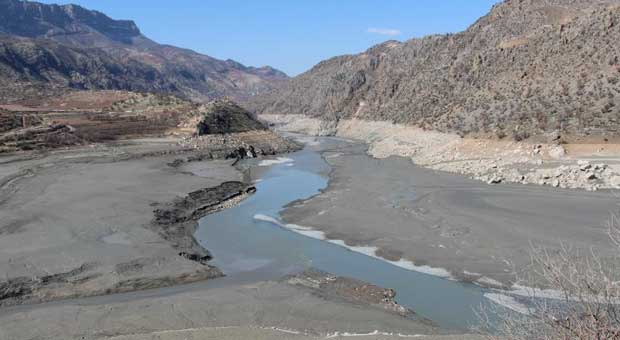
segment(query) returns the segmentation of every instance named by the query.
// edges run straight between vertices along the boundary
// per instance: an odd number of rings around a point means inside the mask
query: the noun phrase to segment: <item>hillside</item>
[[[309,71],[291,80],[285,87],[253,100],[252,108],[260,114],[300,114],[330,120],[357,118],[415,125],[425,129],[491,137],[512,137],[519,140],[560,130],[563,135],[616,135],[620,126],[620,22],[620,0],[508,0],[493,7],[490,12],[461,33],[429,36],[404,42],[389,41],[374,47],[361,54],[341,56],[321,62]]]
[[[63,88],[86,89],[110,89],[149,92],[172,93],[188,99],[203,101],[228,96],[240,101],[246,101],[253,96],[273,89],[288,78],[284,73],[267,66],[261,68],[247,67],[232,60],[220,60],[185,49],[167,45],[161,45],[144,36],[134,22],[125,20],[114,20],[97,11],[91,11],[75,5],[52,5],[14,0],[0,0],[0,93],[5,101],[17,99],[24,91],[35,96]]]
[[[148,137],[152,138],[166,137],[183,149],[204,152],[203,157],[214,158],[247,157],[246,150],[250,150],[251,157],[269,155],[297,150],[300,145],[271,131],[248,111],[228,99],[218,99],[205,104],[196,103],[170,95],[138,93],[119,91],[74,91],[57,97],[25,101],[18,104],[0,105],[0,155],[27,150],[51,150],[56,148],[89,145],[101,147],[121,141],[126,141]]]

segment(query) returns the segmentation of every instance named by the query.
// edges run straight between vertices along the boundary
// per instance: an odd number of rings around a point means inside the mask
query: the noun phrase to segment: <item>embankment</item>
[[[583,189],[592,191],[609,188],[620,188],[620,145],[608,143],[566,144],[554,143],[537,143],[522,141],[464,138],[457,135],[424,130],[418,127],[402,125],[381,121],[369,121],[357,119],[342,120],[338,122],[325,121],[301,115],[273,115],[263,114],[259,118],[284,131],[297,132],[312,135],[332,135],[364,141],[369,144],[369,153],[375,158],[385,158],[391,156],[408,157],[416,164],[427,168],[461,174],[492,184],[498,184],[503,182],[544,185],[563,188]]]

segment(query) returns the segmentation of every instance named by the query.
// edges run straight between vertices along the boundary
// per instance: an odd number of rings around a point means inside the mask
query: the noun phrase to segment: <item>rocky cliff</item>
[[[0,0],[0,79],[4,86],[24,91],[25,84],[46,90],[52,88],[101,89],[115,89],[150,92],[166,92],[201,101],[228,96],[240,101],[245,101],[254,96],[273,89],[288,78],[284,73],[269,67],[256,68],[248,67],[231,60],[220,60],[185,49],[156,43],[143,35],[133,21],[115,20],[97,11],[91,11],[75,5],[52,5],[14,0]],[[9,93],[4,96],[10,98],[10,91],[0,88],[0,93]]]
[[[299,114],[331,120],[357,118],[418,125],[422,128],[464,134],[504,137],[508,136],[520,140],[530,136],[559,131],[566,135],[616,135],[620,126],[620,35],[620,0],[508,0],[493,7],[490,12],[461,33],[429,36],[404,42],[389,41],[374,47],[361,54],[341,56],[321,62],[309,71],[293,79],[283,88],[253,99],[252,108],[262,114]]]

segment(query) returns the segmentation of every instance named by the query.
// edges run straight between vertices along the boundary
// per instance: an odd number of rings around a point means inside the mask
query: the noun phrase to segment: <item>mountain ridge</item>
[[[310,70],[290,80],[284,87],[252,100],[251,109],[260,114],[302,114],[328,120],[355,118],[410,124],[433,130],[499,137],[510,136],[521,139],[558,130],[568,134],[616,134],[620,127],[619,65],[620,47],[614,42],[620,40],[620,0],[508,0],[494,6],[489,13],[479,19],[463,32],[428,36],[402,42],[390,41],[374,46],[362,53],[331,58],[318,64]]]
[[[163,92],[175,94],[188,99],[203,101],[224,97],[230,97],[243,102],[256,95],[273,89],[283,83],[289,77],[284,73],[268,66],[258,67],[246,66],[231,60],[220,60],[191,50],[170,45],[158,44],[142,34],[135,22],[128,20],[115,20],[98,11],[92,11],[76,5],[49,5],[36,2],[13,0],[0,0],[0,78],[7,83],[23,83],[43,88],[112,89],[149,92]]]

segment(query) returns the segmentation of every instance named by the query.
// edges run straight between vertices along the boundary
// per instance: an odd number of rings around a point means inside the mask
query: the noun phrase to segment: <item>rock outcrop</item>
[[[229,100],[216,100],[206,105],[201,111],[200,116],[200,120],[197,126],[197,131],[198,135],[209,135],[235,133],[262,130],[267,130],[267,127],[256,119],[250,112]]]
[[[185,197],[163,204],[154,211],[152,226],[163,238],[170,242],[175,249],[179,251],[179,255],[191,260],[206,265],[212,258],[211,254],[198,243],[193,236],[199,219],[207,215],[229,207],[255,192],[256,188],[241,182],[225,182],[218,186],[199,190],[190,193]]]

